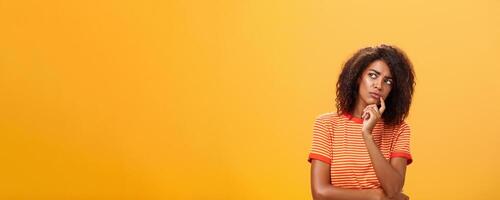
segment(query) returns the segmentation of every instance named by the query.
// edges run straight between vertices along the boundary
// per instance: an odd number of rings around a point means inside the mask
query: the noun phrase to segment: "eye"
[[[369,73],[368,76],[373,79],[376,79],[377,78],[377,74],[373,73]]]
[[[393,81],[392,79],[386,79],[385,82],[386,84],[391,85],[392,85]]]

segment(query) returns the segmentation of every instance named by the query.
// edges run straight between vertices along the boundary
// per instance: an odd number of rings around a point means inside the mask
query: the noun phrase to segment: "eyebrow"
[[[378,75],[382,74],[378,71],[373,69],[368,69],[370,70],[377,74]],[[391,76],[385,76],[385,78],[393,79],[392,78]]]

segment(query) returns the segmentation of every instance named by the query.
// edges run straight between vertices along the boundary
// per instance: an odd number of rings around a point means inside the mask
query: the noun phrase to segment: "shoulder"
[[[314,120],[315,125],[324,126],[331,128],[332,127],[338,122],[339,115],[337,113],[333,112],[326,112],[328,113],[323,113],[316,116],[315,121]]]
[[[333,121],[334,119],[338,117],[338,114],[333,112],[326,112],[328,113],[324,113],[317,115],[315,120],[318,121],[325,122],[329,121]]]
[[[410,126],[406,121],[402,121],[401,123],[394,125],[390,125],[391,129],[392,129],[394,134],[398,135],[404,132],[409,133],[410,131]]]
[[[398,127],[400,130],[403,129],[409,129],[410,127],[410,126],[406,121],[402,121],[398,126]]]

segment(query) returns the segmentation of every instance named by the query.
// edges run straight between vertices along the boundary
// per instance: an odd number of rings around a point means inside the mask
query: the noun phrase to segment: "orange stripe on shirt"
[[[313,126],[312,143],[308,158],[309,163],[313,159],[317,159],[330,165],[331,181],[333,186],[344,188],[361,189],[369,189],[380,188],[380,184],[377,178],[362,136],[361,129],[363,120],[349,115],[338,115],[334,113],[325,113],[316,118]],[[401,157],[407,159],[407,164],[413,163],[409,148],[410,138],[410,127],[404,122],[399,125],[385,125],[381,119],[375,126],[372,133],[374,140],[382,154],[388,160],[394,157]]]

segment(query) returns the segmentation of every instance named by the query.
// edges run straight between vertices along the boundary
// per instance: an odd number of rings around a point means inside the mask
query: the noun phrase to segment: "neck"
[[[354,112],[350,114],[354,117],[361,118],[363,111],[363,110],[366,106],[366,104],[359,99],[357,99],[356,102],[355,107],[353,111]]]

